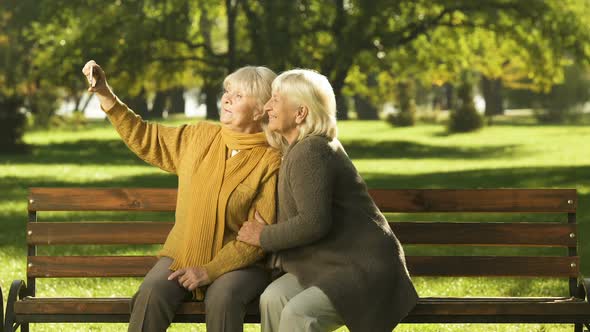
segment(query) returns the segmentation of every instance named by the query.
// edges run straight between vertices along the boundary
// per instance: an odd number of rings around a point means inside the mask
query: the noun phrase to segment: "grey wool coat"
[[[403,249],[386,220],[369,195],[365,184],[339,142],[322,136],[310,136],[291,145],[286,152],[279,172],[278,195],[278,218],[276,224],[265,227],[261,235],[261,247],[267,251],[273,252],[283,271],[294,274],[304,287],[317,286],[327,295],[351,332],[364,331],[390,331],[410,312],[417,302],[418,296],[407,271]]]

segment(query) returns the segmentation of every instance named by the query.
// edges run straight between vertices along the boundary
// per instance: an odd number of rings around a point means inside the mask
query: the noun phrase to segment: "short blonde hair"
[[[308,136],[315,135],[325,136],[330,139],[335,139],[337,135],[336,116],[336,99],[331,85],[325,76],[315,71],[307,69],[293,69],[282,73],[272,82],[272,92],[281,94],[291,104],[308,107],[308,114],[305,120],[300,126],[298,141]]]
[[[225,78],[223,82],[223,87],[227,88],[231,87],[255,99],[256,103],[256,111],[261,111],[264,115],[261,121],[261,125],[268,141],[271,146],[282,151],[283,145],[282,140],[279,134],[273,132],[268,129],[268,115],[263,110],[264,105],[270,98],[272,94],[271,84],[277,75],[273,71],[266,67],[260,66],[246,66],[236,70]]]

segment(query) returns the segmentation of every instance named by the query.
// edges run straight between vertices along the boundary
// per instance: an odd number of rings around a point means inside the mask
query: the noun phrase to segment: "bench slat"
[[[575,247],[577,238],[576,225],[563,223],[460,223],[438,222],[391,222],[390,226],[403,244],[446,245],[472,245],[476,246],[497,245],[524,246],[566,247]],[[34,245],[80,244],[163,244],[173,225],[171,222],[36,222],[27,224],[27,243]]]
[[[175,211],[177,190],[168,188],[161,189],[157,188],[30,188],[28,209],[32,211]]]
[[[575,256],[569,257],[542,257],[536,256],[532,257],[518,256],[406,256],[408,269],[413,276],[490,276],[507,277],[511,276],[518,277],[577,277],[579,272],[579,257]]]
[[[379,208],[384,212],[524,212],[544,212],[548,213],[567,212],[576,212],[577,196],[575,189],[459,189],[455,190],[441,189],[424,189],[390,190],[372,189],[370,193]]]
[[[157,257],[153,256],[28,256],[27,273],[28,277],[42,278],[65,277],[144,277],[157,260]]]
[[[428,315],[439,315],[443,316],[454,315],[539,315],[543,316],[576,315],[589,315],[590,304],[584,301],[568,298],[533,298],[521,297],[518,298],[420,298],[418,303],[411,313],[409,317]],[[28,298],[15,303],[15,311],[17,315],[34,314],[129,314],[131,298]],[[184,302],[177,311],[177,314],[205,314],[205,307],[203,302]],[[247,306],[247,315],[258,315],[258,303],[254,302]]]
[[[502,276],[537,277],[541,276],[554,277],[577,277],[579,272],[579,257],[534,257],[512,256],[406,256],[407,265],[411,274],[415,276]],[[44,278],[67,277],[143,277],[155,263],[157,258],[153,256],[28,256],[27,277]]]
[[[524,246],[565,247],[576,247],[578,234],[576,224],[557,223],[553,222],[523,223],[475,223],[462,222],[458,223],[450,222],[398,222],[389,224],[401,243],[405,245],[413,244],[430,245],[463,245],[484,246],[491,245]]]
[[[385,190],[373,189],[369,192],[381,210],[385,212],[576,212],[577,198],[575,189],[429,189]],[[31,188],[29,196],[29,210],[34,211],[174,211],[176,200],[176,189],[136,188]]]
[[[164,243],[173,225],[173,222],[33,222],[27,224],[27,243],[34,245],[80,244],[160,244]]]

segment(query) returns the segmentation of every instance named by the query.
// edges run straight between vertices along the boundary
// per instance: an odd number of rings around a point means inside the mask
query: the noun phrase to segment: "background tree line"
[[[508,88],[524,89],[529,92],[508,92],[513,100],[535,100],[549,121],[562,115],[564,109],[588,98],[587,88],[569,94],[564,103],[556,103],[555,97],[566,74],[576,76],[574,81],[586,82],[582,69],[590,63],[590,0],[488,0],[482,1],[460,0],[305,0],[287,1],[265,0],[124,0],[110,1],[88,0],[5,0],[0,5],[0,151],[21,150],[25,113],[32,114],[39,125],[46,124],[61,100],[72,100],[77,111],[83,111],[88,101],[80,69],[87,59],[96,59],[111,76],[110,82],[124,101],[144,117],[161,117],[164,112],[184,113],[184,91],[198,86],[209,120],[218,118],[217,105],[222,77],[236,68],[246,64],[265,65],[278,72],[295,67],[313,68],[328,76],[337,96],[339,119],[347,119],[352,109],[359,119],[376,119],[383,105],[393,101],[400,111],[389,118],[396,125],[414,124],[417,90],[428,89],[435,106],[452,110],[450,130],[470,131],[484,124],[473,105],[473,87],[477,84],[486,102],[485,114],[489,118],[502,113]]]

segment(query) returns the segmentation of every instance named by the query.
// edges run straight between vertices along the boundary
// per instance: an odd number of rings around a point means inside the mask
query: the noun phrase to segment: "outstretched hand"
[[[88,92],[95,93],[104,109],[109,109],[114,105],[116,101],[116,97],[107,83],[105,71],[93,60],[89,60],[83,67],[82,72],[84,74],[89,85]]]
[[[176,279],[180,286],[190,291],[194,290],[198,287],[204,286],[210,284],[211,282],[208,276],[206,269],[202,267],[196,267],[192,268],[186,268],[180,269],[172,273],[168,278],[168,280],[172,280]]]
[[[264,220],[256,210],[255,215],[255,221],[247,221],[243,224],[238,233],[237,240],[247,243],[251,245],[261,247],[260,240],[261,234],[264,228],[267,224],[265,220]]]

